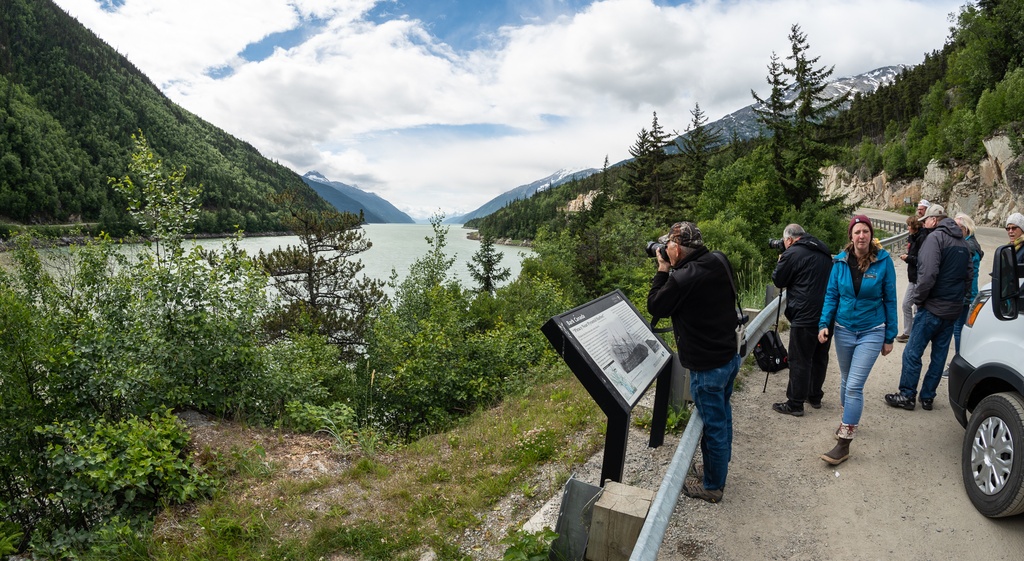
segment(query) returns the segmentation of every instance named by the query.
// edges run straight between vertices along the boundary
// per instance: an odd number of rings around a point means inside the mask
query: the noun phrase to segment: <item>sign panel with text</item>
[[[624,459],[629,416],[633,408],[658,376],[664,376],[667,396],[667,381],[671,376],[671,351],[659,337],[655,335],[650,326],[621,291],[617,290],[567,312],[553,317],[541,327],[548,339],[608,418],[608,431],[606,435],[605,465],[602,470],[602,482],[606,479],[621,480],[622,463]],[[666,416],[656,402],[655,415],[660,418]]]

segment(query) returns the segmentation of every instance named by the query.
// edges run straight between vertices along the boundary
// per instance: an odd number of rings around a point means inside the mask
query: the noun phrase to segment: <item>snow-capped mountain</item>
[[[314,170],[306,173],[302,178],[304,182],[312,188],[323,198],[340,211],[358,214],[362,209],[366,223],[414,223],[413,219],[386,200],[377,195],[340,182],[333,182],[320,173]]]
[[[601,170],[590,168],[583,169],[562,169],[546,177],[525,185],[520,186],[505,192],[486,203],[477,209],[461,216],[455,216],[445,219],[444,224],[462,224],[471,219],[486,216],[500,209],[513,200],[529,198],[538,192],[557,186],[575,179],[582,179],[599,172]]]

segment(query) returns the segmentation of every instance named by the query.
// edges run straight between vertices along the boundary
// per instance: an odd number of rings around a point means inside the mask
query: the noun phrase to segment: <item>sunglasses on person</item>
[[[1021,228],[1015,225],[1008,225],[1010,226],[1006,226],[1005,229],[1008,232],[1012,231],[1015,229],[1019,229]]]

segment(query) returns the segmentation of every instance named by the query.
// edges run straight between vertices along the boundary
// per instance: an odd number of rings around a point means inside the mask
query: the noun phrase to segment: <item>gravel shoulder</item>
[[[742,389],[734,393],[734,441],[733,456],[723,502],[714,505],[680,496],[657,558],[663,561],[781,559],[787,560],[848,559],[963,559],[1024,560],[1024,516],[1007,519],[987,519],[976,512],[963,490],[960,457],[964,431],[951,415],[944,379],[933,411],[894,409],[884,403],[883,395],[897,390],[904,345],[897,343],[893,353],[877,360],[865,388],[865,408],[849,461],[834,468],[818,458],[835,444],[832,435],[842,415],[837,397],[839,373],[833,349],[821,410],[810,409],[801,419],[772,411],[772,403],[784,400],[788,371],[772,374],[763,393],[764,373],[745,365]],[[671,436],[660,449],[646,449],[647,435],[637,429],[631,431],[623,483],[657,491],[679,438]],[[983,228],[978,234],[987,255],[982,264],[982,285],[987,281],[993,250],[1007,238],[998,228]],[[575,474],[581,480],[598,485],[601,453]],[[553,526],[557,511],[557,496],[531,523]],[[900,301],[906,286],[905,265],[896,263]],[[872,213],[891,220],[902,218],[891,213]]]

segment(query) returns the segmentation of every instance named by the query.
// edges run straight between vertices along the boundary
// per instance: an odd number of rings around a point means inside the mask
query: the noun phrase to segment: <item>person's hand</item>
[[[901,260],[906,261],[908,254],[901,254],[900,257]]]
[[[827,342],[829,336],[829,332],[828,328],[824,328],[819,331],[818,337],[819,343],[823,344]],[[890,349],[891,351],[891,344]]]
[[[660,251],[656,253],[657,263],[659,272],[669,272],[671,267],[670,263],[668,261],[664,260],[662,255]]]
[[[881,355],[884,356],[888,355],[893,349],[894,345],[891,343],[886,343],[888,344],[884,344],[882,348]]]

